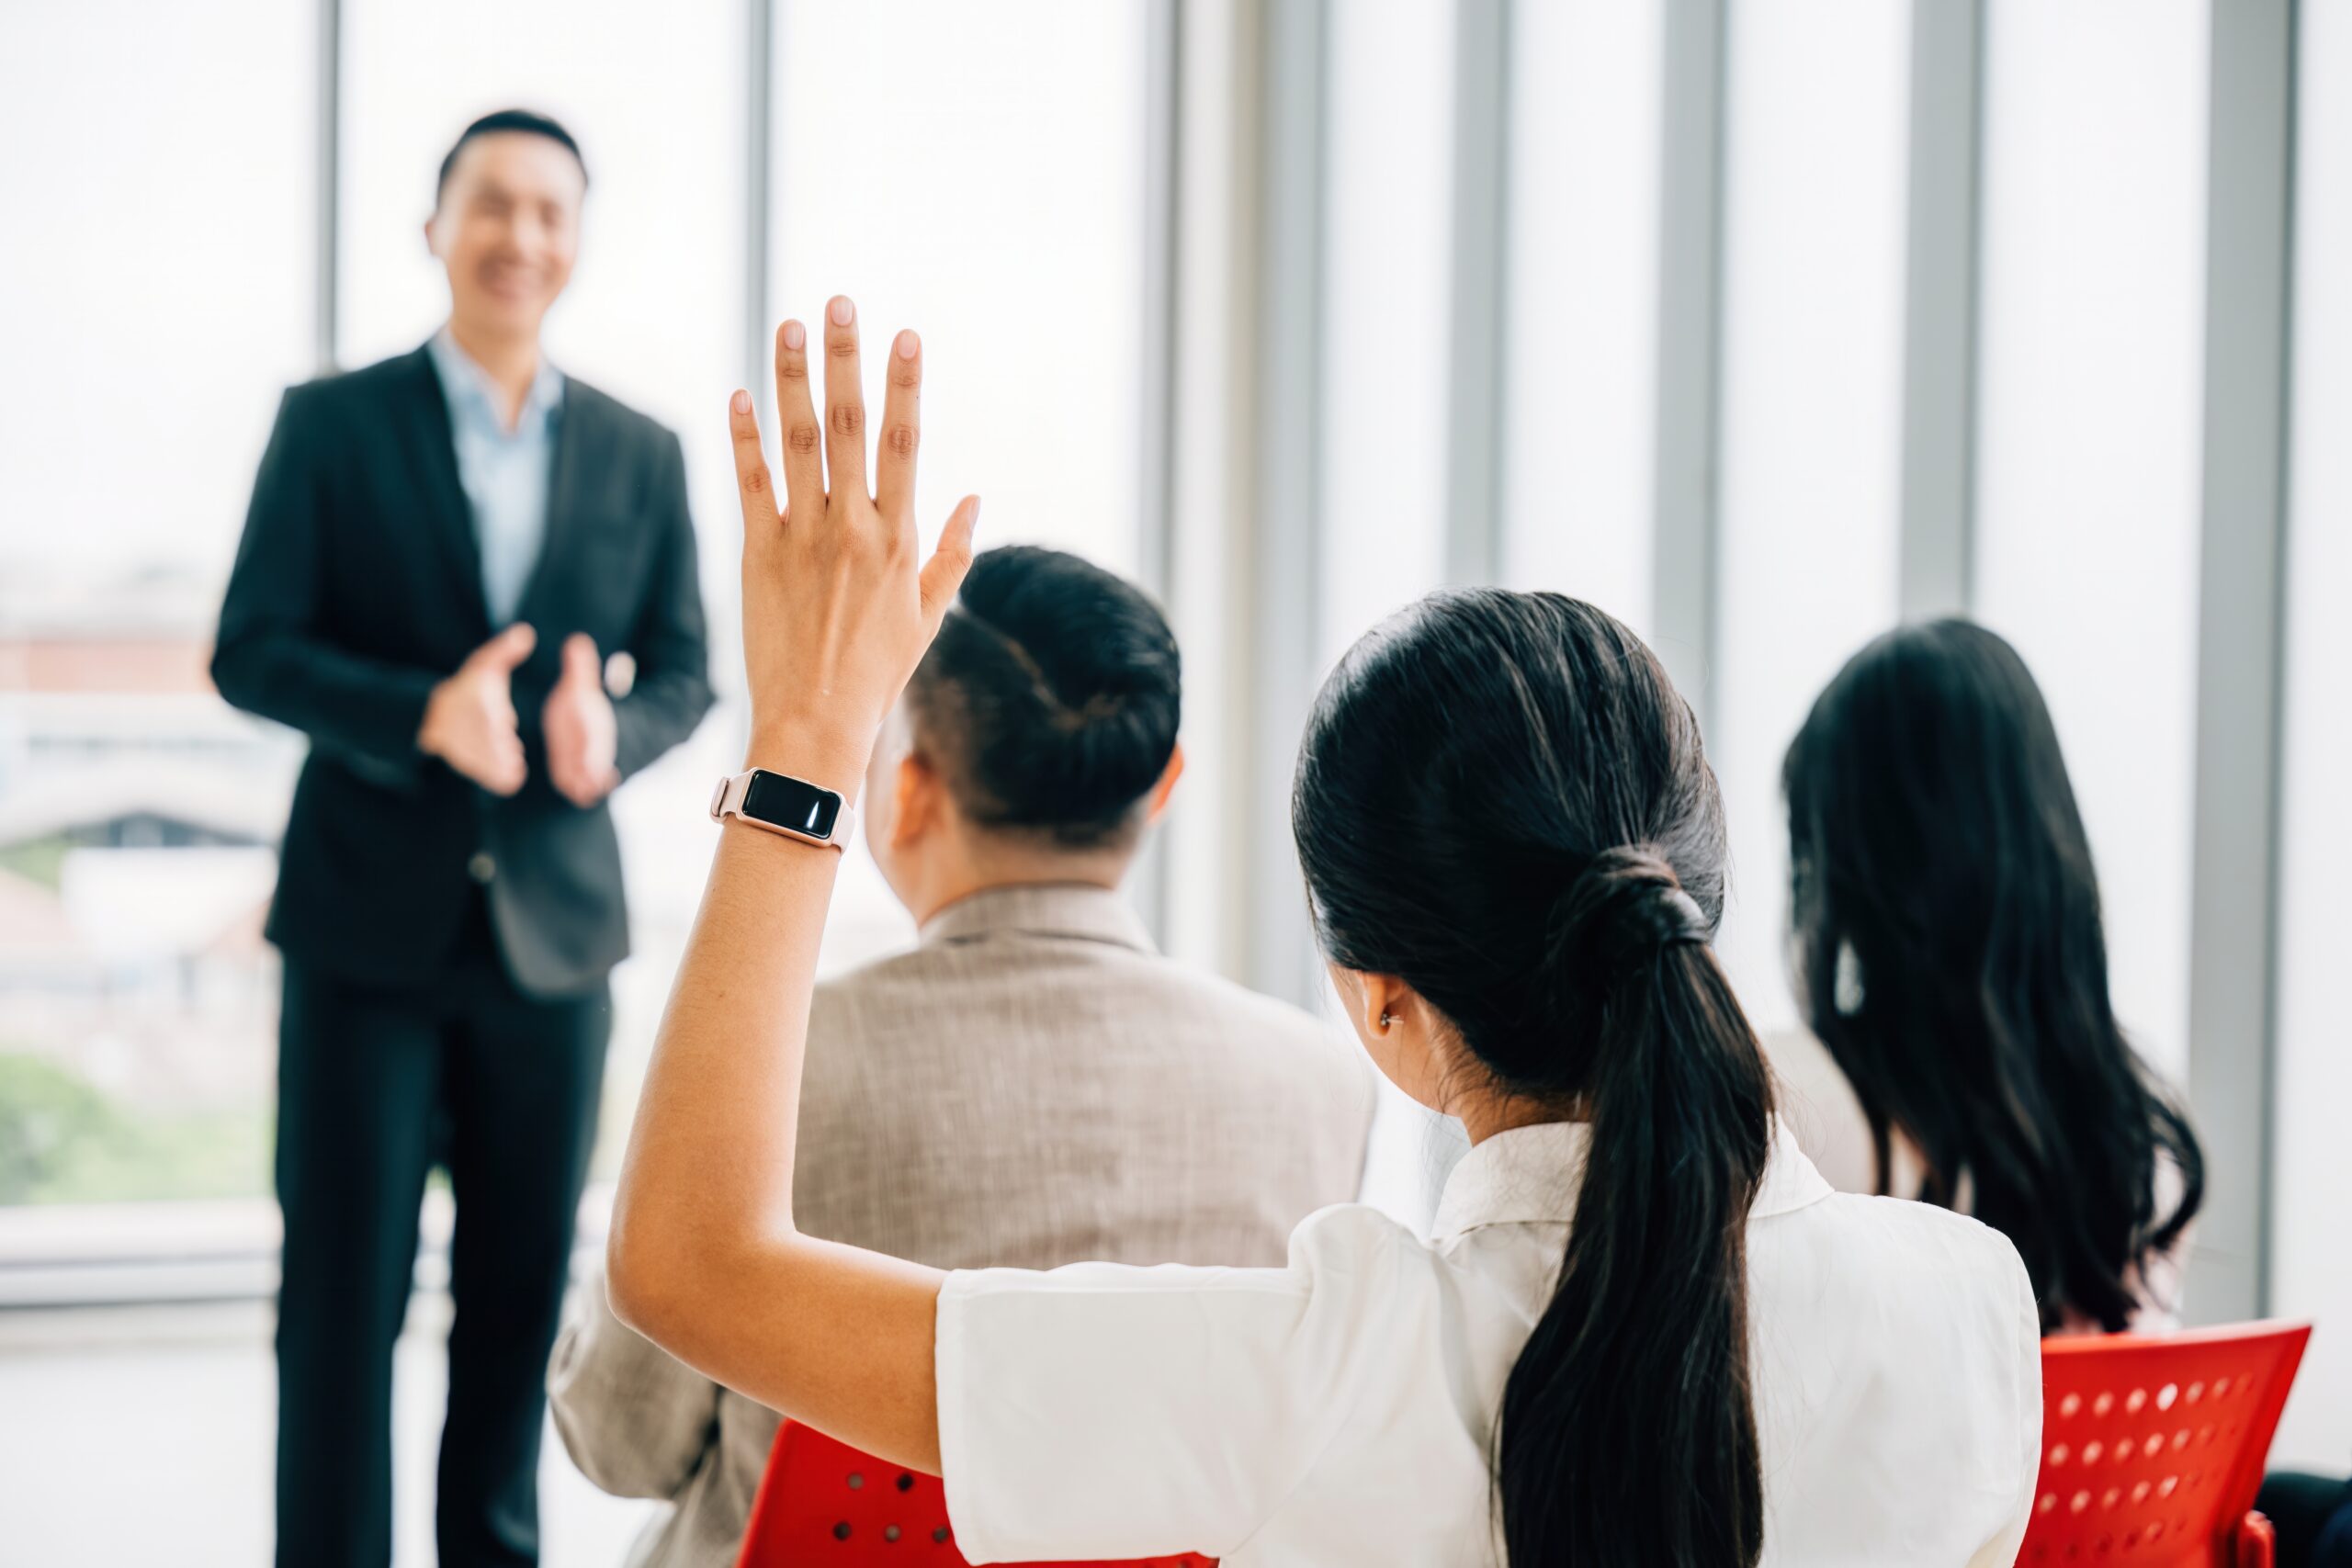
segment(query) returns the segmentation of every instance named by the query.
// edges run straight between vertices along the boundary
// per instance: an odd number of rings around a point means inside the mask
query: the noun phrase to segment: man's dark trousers
[[[427,991],[350,984],[289,960],[284,979],[277,1179],[287,1231],[279,1336],[278,1561],[282,1565],[381,1565],[390,1559],[392,1348],[407,1312],[417,1253],[419,1204],[432,1166],[446,1165],[457,1201],[449,1274],[455,1315],[448,1346],[449,1396],[438,1464],[437,1557],[444,1568],[537,1561],[537,1472],[544,1411],[544,1373],[559,1324],[576,1209],[593,1145],[611,1012],[605,985],[573,999],[539,1000],[520,993],[506,974],[479,901],[443,981]]]

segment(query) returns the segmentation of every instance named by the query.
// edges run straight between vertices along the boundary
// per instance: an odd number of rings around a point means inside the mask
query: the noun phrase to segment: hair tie
[[[1674,945],[1686,943],[1705,945],[1711,938],[1710,926],[1702,910],[1695,899],[1685,890],[1678,886],[1663,892],[1660,902],[1675,918],[1676,926],[1662,937],[1662,945]]]

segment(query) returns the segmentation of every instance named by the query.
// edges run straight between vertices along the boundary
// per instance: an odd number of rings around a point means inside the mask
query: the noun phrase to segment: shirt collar
[[[995,933],[1012,932],[1100,942],[1145,953],[1157,952],[1148,930],[1124,897],[1114,890],[1092,885],[1055,883],[1013,885],[985,889],[967,896],[935,912],[920,929],[919,941],[924,946],[974,941]]]
[[[1495,1134],[1471,1149],[1456,1165],[1447,1179],[1432,1226],[1432,1238],[1442,1243],[1484,1225],[1502,1224],[1568,1224],[1573,1218],[1590,1140],[1587,1123],[1564,1122],[1534,1124]],[[1750,1217],[1764,1218],[1797,1210],[1829,1195],[1832,1190],[1776,1116],[1766,1168]]]
[[[457,344],[447,323],[431,339],[427,348],[451,408],[477,420],[484,420],[501,434],[506,434],[501,394],[487,372]],[[565,378],[542,353],[532,385],[526,395],[514,432],[519,437],[551,421],[561,408]]]

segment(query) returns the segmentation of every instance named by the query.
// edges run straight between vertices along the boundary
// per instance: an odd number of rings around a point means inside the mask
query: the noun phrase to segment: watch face
[[[747,787],[741,810],[745,816],[813,838],[831,840],[842,802],[837,794],[784,775],[762,770],[755,772]]]

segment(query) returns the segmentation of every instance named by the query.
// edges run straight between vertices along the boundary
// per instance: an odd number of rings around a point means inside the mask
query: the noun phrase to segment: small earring
[[[1379,1027],[1382,1032],[1386,1032],[1395,1021],[1390,1013],[1384,1011],[1379,1020]]]

